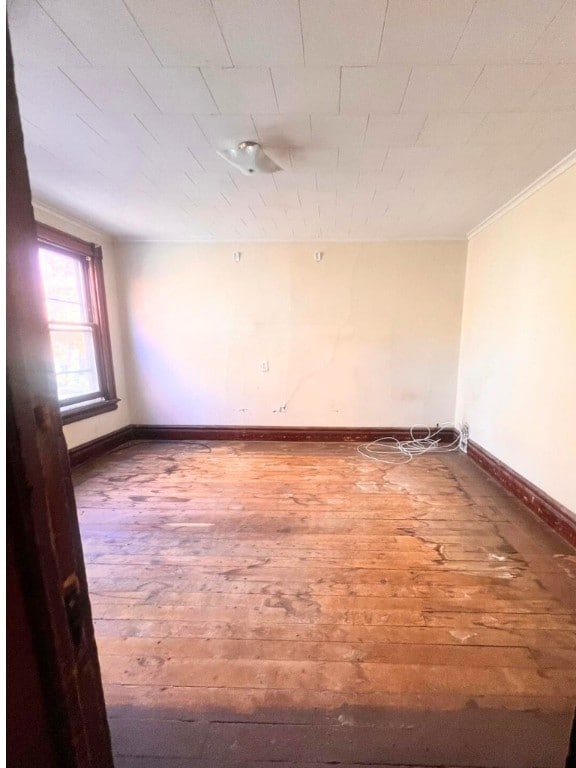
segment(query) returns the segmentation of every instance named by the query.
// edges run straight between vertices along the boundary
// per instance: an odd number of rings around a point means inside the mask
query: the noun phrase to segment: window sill
[[[84,405],[80,405],[61,412],[62,422],[64,425],[78,421],[118,409],[119,399],[113,399]]]

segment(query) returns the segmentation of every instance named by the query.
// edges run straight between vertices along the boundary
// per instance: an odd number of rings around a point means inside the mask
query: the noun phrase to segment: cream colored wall
[[[405,242],[399,243],[209,244],[124,243],[117,246],[125,302],[131,406],[134,423],[299,426],[406,426],[416,423],[432,424],[453,419],[466,247],[464,242]],[[323,251],[322,263],[315,263],[314,252]],[[236,249],[242,252],[240,263],[232,261]],[[260,370],[266,361],[270,370]]]
[[[574,479],[576,460],[576,166],[573,166],[471,239],[469,243],[464,305],[457,406],[457,418],[469,422],[471,438],[558,501],[576,512],[576,483]]]
[[[106,295],[109,319],[114,370],[117,390],[117,396],[121,399],[117,410],[99,415],[64,426],[64,433],[68,447],[71,448],[106,434],[131,423],[127,392],[122,336],[120,323],[119,302],[116,275],[116,256],[111,240],[107,235],[41,206],[35,204],[34,209],[37,220],[90,242],[94,242],[102,246]]]

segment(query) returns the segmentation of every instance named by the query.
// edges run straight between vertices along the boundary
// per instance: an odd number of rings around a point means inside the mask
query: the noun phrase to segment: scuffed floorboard
[[[399,466],[379,465],[360,456],[352,443],[140,443],[129,445],[75,472],[76,491],[94,616],[117,768],[213,768],[235,766],[279,768],[447,766],[454,768],[563,768],[576,698],[576,561],[574,551],[461,454],[432,454]]]

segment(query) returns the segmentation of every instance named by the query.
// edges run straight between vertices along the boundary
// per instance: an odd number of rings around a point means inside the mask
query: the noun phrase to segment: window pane
[[[88,318],[84,270],[79,259],[46,248],[40,247],[39,252],[41,272],[46,302],[48,317],[49,321],[72,322],[88,322]]]
[[[99,385],[92,329],[50,329],[54,361],[57,378],[59,400],[91,394],[99,391]]]

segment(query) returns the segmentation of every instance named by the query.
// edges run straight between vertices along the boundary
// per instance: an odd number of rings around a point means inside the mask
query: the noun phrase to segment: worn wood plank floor
[[[203,768],[223,766],[273,766],[307,768],[323,766],[468,766],[492,768],[563,768],[576,695],[576,559],[572,550],[461,454],[431,454],[406,465],[387,466],[362,458],[351,444],[251,443],[140,443],[126,447],[75,472],[76,493],[117,768]]]

